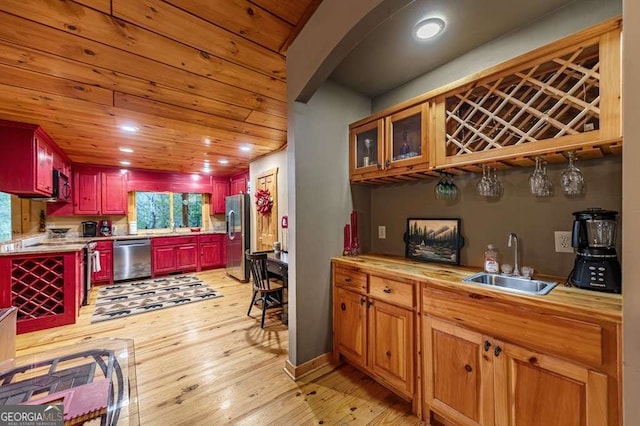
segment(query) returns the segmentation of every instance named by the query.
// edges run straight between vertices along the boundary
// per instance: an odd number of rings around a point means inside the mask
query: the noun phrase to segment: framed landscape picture
[[[460,262],[460,249],[463,241],[460,231],[461,219],[456,219],[407,218],[406,245],[406,251],[405,255],[407,258],[419,261],[445,263],[458,265]]]

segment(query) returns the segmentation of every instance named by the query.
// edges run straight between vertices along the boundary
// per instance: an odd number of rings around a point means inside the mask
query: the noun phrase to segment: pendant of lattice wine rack
[[[619,44],[617,35],[610,32],[552,53],[548,53],[537,60],[513,67],[507,71],[480,79],[453,90],[437,99],[439,120],[443,120],[445,124],[437,139],[436,161],[438,166],[452,166],[492,159],[508,158],[514,154],[535,155],[576,148],[592,142],[596,145],[621,137],[620,124],[620,94],[619,65]]]

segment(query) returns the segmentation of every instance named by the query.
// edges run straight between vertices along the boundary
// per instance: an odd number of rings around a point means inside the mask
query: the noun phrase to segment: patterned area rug
[[[186,304],[223,296],[196,277],[191,275],[184,275],[118,284],[100,288],[91,322],[93,323],[137,314]]]

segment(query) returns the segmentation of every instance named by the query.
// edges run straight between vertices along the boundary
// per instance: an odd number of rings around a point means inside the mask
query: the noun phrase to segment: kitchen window
[[[0,241],[8,241],[12,239],[12,227],[11,204],[11,198],[10,194],[2,193],[0,191]]]
[[[200,227],[202,224],[202,194],[196,193],[147,192],[137,191],[135,194],[137,223],[138,229],[165,229],[175,227]]]

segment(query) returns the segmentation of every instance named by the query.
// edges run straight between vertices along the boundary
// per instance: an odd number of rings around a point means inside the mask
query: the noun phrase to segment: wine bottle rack
[[[17,317],[18,321],[61,315],[65,314],[64,275],[64,256],[54,257],[30,258],[22,259],[18,258],[13,260],[11,274],[11,295],[13,304],[18,310]]]
[[[599,129],[600,101],[599,47],[597,43],[587,46],[580,46],[564,54],[489,81],[482,81],[478,84],[454,94],[446,99],[446,156],[455,156],[536,142],[542,140],[583,133]]]

